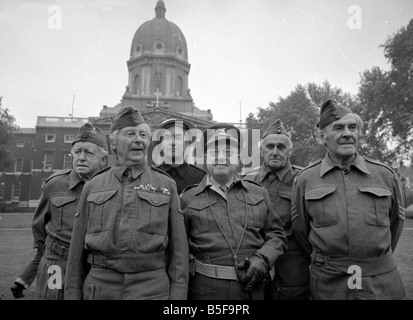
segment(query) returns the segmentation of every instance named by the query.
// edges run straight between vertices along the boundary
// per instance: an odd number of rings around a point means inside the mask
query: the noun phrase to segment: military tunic
[[[186,299],[188,275],[188,245],[175,182],[163,172],[147,165],[129,168],[116,161],[112,168],[95,176],[85,187],[80,202],[74,228],[66,278],[67,287],[65,293],[66,299]]]
[[[271,172],[264,163],[258,170],[247,173],[244,179],[254,181],[258,183],[267,189],[276,212],[281,218],[288,241],[288,248],[284,254],[275,265],[275,274],[272,289],[270,285],[270,294],[272,299],[308,299],[309,295],[309,260],[299,248],[291,230],[291,194],[293,182],[296,175],[300,172],[302,168],[294,165],[287,161],[284,168],[275,172]]]
[[[399,183],[393,170],[382,164],[362,157],[357,154],[354,162],[349,169],[342,170],[332,162],[328,155],[323,159],[306,168],[298,175],[294,184],[291,215],[293,232],[300,246],[312,260],[310,268],[310,290],[313,299],[400,299],[404,297],[404,290],[400,275],[392,255],[402,231],[405,216],[402,204]],[[361,288],[349,284],[349,278],[355,271],[361,270]]]
[[[34,239],[34,246],[43,252],[43,256],[38,266],[37,273],[37,280],[36,297],[40,299],[63,299],[64,278],[75,214],[80,195],[83,188],[84,182],[74,170],[65,170],[56,173],[50,176],[43,187],[42,194],[33,217],[32,228]],[[48,272],[49,267],[54,265],[58,266],[61,271],[62,290],[55,287],[50,287],[47,285],[50,275]]]
[[[236,253],[238,263],[255,254],[263,257],[270,267],[274,264],[285,251],[287,243],[280,219],[272,208],[271,201],[266,190],[253,182],[236,179],[225,194],[213,185],[209,173],[203,179],[199,185],[187,188],[180,197],[188,235],[190,252],[197,260],[203,263],[224,266],[234,266],[233,254]],[[190,293],[194,299],[248,299],[248,295],[239,281],[217,279],[205,277],[196,272],[190,283]],[[239,251],[235,250],[239,244]]]
[[[177,166],[171,166],[173,165],[163,163],[157,167],[157,168],[166,172],[173,178],[177,185],[178,194],[181,194],[186,187],[190,185],[199,184],[201,180],[202,180],[206,173],[204,170],[186,162],[184,162]]]

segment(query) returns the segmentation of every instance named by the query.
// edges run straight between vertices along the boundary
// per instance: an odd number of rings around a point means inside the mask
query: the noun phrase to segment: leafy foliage
[[[0,101],[0,172],[4,171],[5,169],[10,163],[11,152],[8,145],[12,137],[13,133],[17,130],[17,126],[14,124],[15,118],[10,114],[9,109],[3,108],[1,104],[1,99]]]

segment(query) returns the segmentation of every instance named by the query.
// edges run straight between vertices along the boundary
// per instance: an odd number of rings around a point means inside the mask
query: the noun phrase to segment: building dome
[[[166,10],[164,2],[165,1],[159,0],[156,5],[155,9],[156,15],[153,19],[145,22],[140,26],[136,32],[132,41],[131,52],[131,59],[147,54],[171,55],[183,60],[188,61],[188,56],[186,40],[183,33],[177,25],[169,21],[165,17]]]

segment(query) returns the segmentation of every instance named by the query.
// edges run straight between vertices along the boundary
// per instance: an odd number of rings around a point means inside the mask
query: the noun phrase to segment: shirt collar
[[[81,182],[86,182],[87,180],[88,179],[83,179],[78,175],[74,169],[71,170],[69,177],[69,189],[73,189]]]
[[[215,184],[213,183],[212,178],[210,174],[206,174],[202,180],[198,185],[195,190],[195,194],[198,194],[202,192],[206,189],[211,187],[211,186]],[[246,182],[241,179],[237,173],[233,178],[232,182],[230,181],[229,180],[230,185],[226,184],[228,188],[232,185],[240,184],[244,189],[249,190],[249,188]],[[219,183],[215,182],[217,187],[219,188]]]
[[[158,168],[166,172],[168,172],[173,169],[175,169],[180,177],[181,178],[183,178],[188,170],[189,166],[187,162],[184,161],[182,164],[176,166],[172,166],[174,165],[164,163],[159,166]]]
[[[285,167],[278,171],[272,171],[267,167],[265,163],[261,166],[259,174],[260,182],[262,182],[265,178],[267,175],[271,174],[271,173],[276,175],[281,182],[287,172],[291,169],[291,164],[289,160],[287,160]]]
[[[146,170],[147,167],[146,162],[144,162],[138,165],[132,166],[127,166],[121,163],[120,163],[117,159],[112,167],[113,172],[118,179],[118,180],[122,181],[124,176],[128,173],[124,171],[130,170],[132,175],[133,179],[135,179]]]
[[[327,153],[323,160],[322,161],[320,171],[320,177],[321,177],[328,172],[337,166],[338,165],[334,164],[328,152]],[[371,174],[367,167],[364,159],[357,153],[354,162],[349,167],[353,166],[355,167],[359,170],[367,174]]]

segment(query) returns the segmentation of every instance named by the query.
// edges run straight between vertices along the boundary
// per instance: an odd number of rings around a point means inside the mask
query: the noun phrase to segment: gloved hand
[[[263,283],[263,282],[269,275],[269,269],[267,264],[260,256],[253,255],[246,261],[249,266],[245,273],[245,274],[242,280],[246,284],[243,290],[249,291],[253,288]]]
[[[11,287],[11,291],[12,291],[14,297],[16,298],[20,298],[24,297],[23,290],[25,290],[25,287],[21,284],[17,282],[14,282],[14,286]]]

